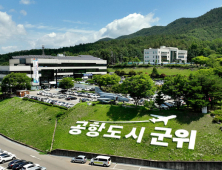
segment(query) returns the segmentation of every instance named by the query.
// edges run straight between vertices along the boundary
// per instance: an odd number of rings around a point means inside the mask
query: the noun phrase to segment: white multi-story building
[[[8,74],[13,73],[11,72],[18,73],[26,73],[28,77],[32,78],[32,89],[36,89],[39,86],[50,85],[57,86],[58,80],[64,77],[68,77],[81,78],[85,76],[89,76],[90,77],[95,74],[107,74],[107,61],[93,56],[88,55],[70,56],[66,56],[60,55],[56,56],[44,55],[29,55],[25,56],[16,56],[12,57],[9,61],[9,66],[0,66],[0,81]]]
[[[159,46],[161,47],[158,49],[154,49],[150,48],[148,49],[144,49],[144,62],[150,62],[151,64],[158,63],[156,64],[165,63],[169,63],[178,62],[182,63],[183,62],[187,63],[187,50],[179,50],[178,48],[174,47]]]

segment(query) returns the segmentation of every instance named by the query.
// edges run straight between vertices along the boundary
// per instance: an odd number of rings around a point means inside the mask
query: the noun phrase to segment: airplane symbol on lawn
[[[167,125],[169,119],[172,119],[178,117],[176,115],[166,116],[152,115],[151,113],[151,116],[156,117],[159,119],[154,118],[150,119],[149,120],[154,123],[163,121],[165,126],[166,125]]]

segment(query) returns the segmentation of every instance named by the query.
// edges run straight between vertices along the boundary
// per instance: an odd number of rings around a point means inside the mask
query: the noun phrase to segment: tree
[[[86,82],[86,83],[93,84],[96,82],[92,79],[88,79]]]
[[[209,58],[208,57],[200,56],[196,56],[198,57],[194,57],[192,60],[192,62],[194,62],[196,64],[200,64],[201,65],[206,64]]]
[[[120,73],[121,76],[126,75],[126,73],[123,69]]]
[[[68,89],[74,87],[74,83],[73,78],[67,77],[65,78],[63,78],[59,83],[59,87],[63,89]]]
[[[159,77],[159,74],[156,68],[157,67],[153,67],[152,74],[151,72],[151,77],[155,77],[153,78],[158,77]]]
[[[120,75],[120,70],[115,70],[115,74]]]
[[[103,75],[95,75],[94,77],[95,83],[96,81],[101,89],[101,86],[111,86],[115,84],[118,84],[121,79],[118,75],[114,74],[112,75],[107,74]]]
[[[31,78],[30,78],[25,74],[27,73],[15,73],[13,72],[4,77],[1,84],[1,88],[3,92],[8,92],[9,90],[12,94],[12,92],[16,92],[16,90],[20,90],[29,89],[31,88]]]
[[[130,70],[129,73],[130,76],[136,75],[136,72],[134,70]]]
[[[207,106],[210,104],[212,108],[217,102],[218,102],[222,100],[222,82],[221,78],[217,75],[210,74],[210,72],[206,72],[200,71],[202,72],[198,72],[194,77],[194,78],[189,81],[188,92],[189,93],[185,93],[186,101],[187,99],[187,104],[191,105],[192,107],[196,109],[200,109],[205,106]]]
[[[160,108],[160,105],[164,103],[164,98],[163,100],[162,92],[160,90],[157,94],[155,101],[159,106]]]
[[[81,78],[74,78],[75,81],[83,81],[83,79]]]
[[[167,77],[165,78],[166,80],[162,87],[162,92],[167,95],[171,96],[177,103],[177,107],[179,110],[180,104],[180,99],[184,94],[186,90],[188,82],[187,78],[186,77],[179,74],[174,77]]]
[[[216,57],[217,56],[212,55],[210,56],[209,57],[209,58],[206,62],[206,64],[208,67],[215,68],[219,66],[220,64]]]
[[[155,87],[153,81],[149,76],[145,74],[140,74],[142,75],[136,75],[129,78],[125,79],[121,85],[121,89],[122,93],[129,94],[135,101],[136,105],[137,105],[139,100],[142,98],[153,95],[155,90]]]

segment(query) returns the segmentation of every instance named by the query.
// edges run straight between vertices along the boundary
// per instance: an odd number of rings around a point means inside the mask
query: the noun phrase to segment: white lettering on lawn
[[[104,134],[103,137],[107,137],[120,139],[122,137],[120,136],[114,135],[117,134],[121,134],[121,131],[114,131],[113,128],[119,129],[123,129],[123,126],[119,126],[111,125],[108,130],[107,132],[112,134],[108,135],[110,134]]]
[[[177,136],[172,139],[173,142],[177,142],[177,148],[183,148],[183,143],[185,142],[189,142],[188,150],[189,149],[194,149],[197,131],[195,130],[191,130],[190,137],[188,139],[189,133],[187,130],[181,129],[177,129],[179,130],[175,131],[175,136]],[[157,133],[151,133],[151,136],[156,136],[151,139],[151,145],[164,146],[168,146],[168,143],[163,141],[164,138],[172,138],[171,132],[172,128],[155,127],[155,130],[165,131],[165,134]],[[109,122],[99,121],[95,121],[94,123],[90,124],[88,130],[90,131],[85,134],[90,137],[95,137],[99,136],[99,131],[100,133],[105,127],[106,123],[110,123]],[[123,129],[123,126],[111,125],[110,126],[107,132],[110,134],[104,134],[103,137],[107,137],[119,139],[121,138],[120,133],[121,135],[121,130],[112,130],[115,129]],[[83,125],[71,126],[69,133],[73,135],[77,135],[81,134],[81,130],[86,130],[86,126],[88,123],[88,121],[78,121],[75,123]],[[133,127],[130,133],[126,135],[125,134],[125,138],[128,138],[132,136],[135,139],[137,139],[137,143],[141,143],[145,131],[145,127],[141,127],[138,137],[136,133],[137,128]],[[157,118],[148,119],[153,123],[160,122],[164,122],[165,127],[166,126],[169,120],[178,117],[175,115],[168,116],[164,116],[154,115],[152,114],[150,115]],[[137,123],[141,123],[140,121],[136,121],[136,124]],[[129,123],[129,120],[125,122]],[[135,123],[135,121],[132,121],[132,123]],[[150,121],[145,121],[148,122]]]
[[[128,138],[132,136],[134,139],[137,139],[137,143],[141,143],[142,138],[145,130],[145,127],[142,127],[140,133],[139,132],[139,137],[136,135],[136,128],[133,128],[131,132],[129,134],[125,135],[125,138]],[[136,138],[138,137],[138,139]]]

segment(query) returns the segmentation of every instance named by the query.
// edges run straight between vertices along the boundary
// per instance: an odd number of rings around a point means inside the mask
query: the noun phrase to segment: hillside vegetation
[[[64,114],[58,121],[58,122],[53,149],[65,149],[92,152],[103,154],[107,154],[157,160],[185,160],[183,161],[193,160],[197,161],[206,160],[222,161],[221,152],[222,146],[221,142],[222,138],[219,124],[212,124],[212,119],[209,115],[205,115],[189,111],[179,111],[174,109],[167,111],[150,111],[143,107],[131,108],[127,108],[116,105],[105,105],[97,104],[94,106],[89,106],[85,103],[80,103],[73,108],[67,111],[49,106],[22,100],[19,97],[0,101],[0,106],[1,110],[0,114],[1,118],[0,125],[0,133],[45,151],[49,150],[53,132],[56,115],[64,113]],[[107,134],[109,126],[115,124],[107,124],[98,137],[93,138],[85,136],[88,130],[83,130],[80,135],[70,135],[69,132],[71,126],[76,126],[76,121],[87,120],[120,121],[124,121],[128,120],[132,121],[143,120],[148,120],[151,118],[150,114],[171,115],[177,115],[177,118],[170,120],[166,126],[161,122],[155,124],[151,123],[119,124],[124,127],[121,131],[121,139],[104,138],[102,134]],[[189,131],[193,130],[197,130],[196,144],[194,150],[188,150],[188,143],[184,144],[182,149],[176,149],[176,143],[172,142],[172,139],[165,138],[164,141],[169,143],[169,147],[154,146],[150,145],[152,132],[161,133],[160,131],[155,131],[154,127],[165,127],[172,128],[172,132],[173,138],[176,130],[180,129],[184,129]],[[146,128],[142,140],[141,144],[137,144],[135,140],[131,137],[126,139],[124,136],[130,132],[134,126],[137,128],[136,135],[142,126]]]
[[[107,60],[108,64],[117,63],[120,61],[128,62],[126,61],[132,61],[135,56],[136,56],[143,61],[143,53],[144,49],[151,48],[158,48],[163,45],[167,46],[176,47],[180,49],[184,49],[188,50],[188,62],[194,57],[200,55],[208,56],[213,53],[218,53],[222,54],[222,8],[211,9],[212,10],[201,16],[196,18],[181,18],[174,21],[166,26],[154,26],[150,28],[145,28],[137,32],[132,34],[119,37],[116,39],[112,39],[107,37],[98,41],[94,43],[80,44],[75,46],[65,47],[57,49],[45,49],[45,55],[55,55],[58,53],[64,53],[68,56],[72,56],[88,54]],[[0,64],[7,62],[12,56],[21,55],[42,55],[42,49],[31,49],[33,50],[22,51],[16,52],[0,55]]]

